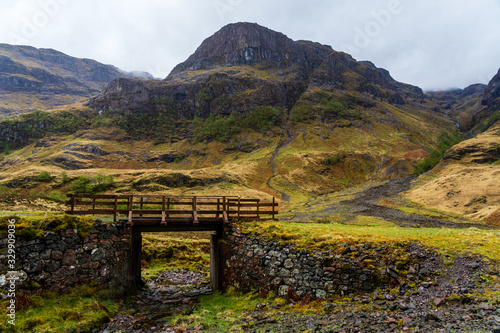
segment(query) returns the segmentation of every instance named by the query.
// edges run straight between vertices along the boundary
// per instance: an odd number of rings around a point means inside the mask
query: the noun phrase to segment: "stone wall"
[[[390,262],[391,255],[394,249],[389,246],[381,246],[377,249],[371,244],[357,244],[357,246],[345,246],[341,252],[336,250],[310,252],[306,250],[298,250],[293,246],[282,241],[269,240],[264,237],[253,237],[243,234],[240,229],[234,226],[227,226],[225,230],[224,240],[222,245],[223,267],[223,287],[233,286],[242,291],[272,291],[281,297],[299,297],[324,298],[337,294],[361,293],[372,291],[378,287],[416,278],[413,267],[408,274],[409,264],[414,262],[412,258],[411,249],[407,249],[407,245],[400,245],[398,250],[405,254],[408,250],[408,259],[404,262]]]
[[[129,240],[130,236],[129,231],[118,225],[96,222],[87,237],[81,237],[76,229],[69,229],[56,232],[44,232],[43,237],[31,240],[16,239],[16,271],[24,271],[29,281],[38,282],[43,288],[62,289],[79,284],[85,284],[95,280],[102,285],[113,287],[117,293],[126,293],[129,264],[130,250]],[[8,271],[6,256],[6,250],[0,256],[0,271]],[[0,248],[7,248],[7,239],[0,240]]]

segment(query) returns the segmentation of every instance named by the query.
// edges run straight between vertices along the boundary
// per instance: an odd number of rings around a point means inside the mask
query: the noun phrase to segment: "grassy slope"
[[[414,201],[430,207],[461,214],[474,218],[484,219],[493,225],[500,226],[500,181],[500,166],[498,161],[483,163],[477,163],[486,155],[484,151],[496,152],[494,150],[500,151],[500,122],[487,131],[472,139],[463,142],[453,147],[448,154],[463,151],[467,153],[454,154],[459,156],[459,159],[447,159],[433,169],[431,175],[427,174],[421,176],[417,185],[405,196]]]
[[[0,175],[5,180],[35,175],[44,170],[56,176],[61,175],[63,164],[54,164],[54,159],[64,157],[80,166],[78,170],[67,170],[70,177],[100,173],[114,175],[122,191],[131,190],[130,185],[140,172],[143,177],[160,173],[181,172],[199,178],[218,176],[227,176],[239,185],[222,184],[202,189],[191,189],[214,195],[220,191],[235,194],[258,196],[279,195],[278,191],[291,193],[292,200],[314,195],[329,193],[367,182],[376,181],[411,173],[415,161],[425,155],[427,147],[431,147],[440,131],[450,125],[445,119],[410,105],[405,105],[398,108],[383,102],[378,102],[371,108],[350,107],[355,116],[338,117],[332,121],[323,122],[312,118],[299,123],[291,121],[289,133],[283,129],[274,130],[273,134],[245,129],[228,142],[201,142],[194,144],[186,139],[176,142],[155,145],[149,140],[131,140],[124,130],[111,126],[92,128],[65,136],[52,135],[46,142],[48,147],[41,147],[35,143],[6,155]],[[304,105],[320,115],[324,107],[319,96],[338,96],[315,88],[297,104],[302,109]],[[147,162],[149,158],[170,153],[188,153],[188,158],[173,163],[159,162]],[[83,149],[72,152],[64,149],[69,144],[76,144],[82,147],[94,145],[109,154],[97,157]],[[325,160],[339,155],[339,162],[325,165]],[[249,152],[236,148],[244,144],[254,147]],[[185,190],[165,189],[176,194]]]

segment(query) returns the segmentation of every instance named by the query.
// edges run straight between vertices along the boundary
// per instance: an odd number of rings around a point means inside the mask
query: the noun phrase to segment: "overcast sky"
[[[33,0],[11,1],[2,0],[0,15],[0,43],[29,45],[41,48],[52,48],[72,56],[93,59],[129,71],[136,70],[147,71],[157,77],[165,78],[173,67],[191,55],[202,41],[227,24],[241,21],[254,22],[280,32],[295,40],[304,39],[331,45],[333,49],[347,52],[358,60],[369,60],[379,67],[387,68],[396,80],[420,86],[426,90],[457,87],[462,88],[474,83],[488,83],[500,67],[500,0],[348,0],[141,0]]]

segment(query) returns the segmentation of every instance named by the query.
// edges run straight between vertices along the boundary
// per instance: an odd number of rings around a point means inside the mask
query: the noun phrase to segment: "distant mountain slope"
[[[5,44],[0,44],[0,114],[6,114],[24,112],[33,109],[47,109],[62,105],[80,102],[98,93],[111,81],[120,77],[141,77],[138,75],[126,73],[113,66],[105,65],[93,60],[75,58],[51,49],[38,49],[27,46],[16,46]],[[148,78],[153,79],[149,74]]]
[[[447,151],[441,163],[432,170],[432,178],[427,174],[422,177],[419,185],[408,194],[409,198],[424,205],[447,211],[464,214],[471,217],[484,219],[493,225],[500,226],[500,122],[497,122],[486,131],[471,139],[461,142]]]

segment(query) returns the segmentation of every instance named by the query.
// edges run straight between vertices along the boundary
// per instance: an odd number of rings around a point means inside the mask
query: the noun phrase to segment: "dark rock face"
[[[184,62],[175,67],[171,74],[174,75],[189,70],[206,70],[221,66],[229,67],[234,66],[249,65],[261,63],[270,67],[287,67],[286,62],[297,62],[305,65],[309,63],[303,48],[283,34],[275,32],[259,25],[250,23],[229,24],[223,28],[212,36],[206,39],[196,51]],[[323,56],[329,53],[326,47],[323,50]]]
[[[5,44],[0,44],[0,94],[27,93],[32,95],[38,104],[33,103],[33,107],[39,107],[40,103],[48,108],[85,99],[100,92],[109,82],[120,77],[144,77],[153,78],[146,73],[130,74],[109,65],[105,65],[93,60],[75,58],[51,49],[38,49],[27,46],[16,46]],[[0,104],[0,109],[7,111],[11,108]],[[59,100],[53,97],[60,96]],[[24,104],[29,108],[30,104]]]
[[[199,48],[184,62],[175,67],[168,77],[161,82],[118,79],[109,84],[103,93],[90,101],[89,105],[97,110],[118,109],[136,113],[166,113],[176,117],[191,119],[195,116],[204,118],[211,114],[227,115],[234,112],[244,113],[259,106],[270,106],[290,109],[307,90],[316,87],[339,91],[351,89],[354,84],[357,91],[396,104],[405,104],[406,97],[411,96],[415,98],[422,97],[423,93],[419,88],[397,82],[385,70],[376,68],[372,63],[364,64],[356,61],[350,56],[344,53],[334,51],[331,47],[308,41],[294,41],[282,34],[252,23],[238,23],[226,26],[203,42]]]
[[[489,83],[485,91],[483,100],[483,104],[489,106],[489,107],[498,106],[500,105],[500,69],[498,72]]]

